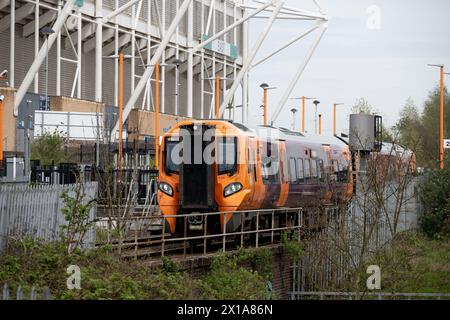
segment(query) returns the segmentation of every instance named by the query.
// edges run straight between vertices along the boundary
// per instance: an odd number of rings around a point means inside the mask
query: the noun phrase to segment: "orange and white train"
[[[159,173],[158,201],[162,214],[166,215],[166,232],[179,233],[184,229],[180,223],[184,219],[176,219],[176,214],[193,214],[188,220],[189,229],[196,230],[201,229],[203,222],[202,217],[197,213],[214,212],[225,212],[280,208],[296,208],[320,203],[324,205],[350,201],[353,190],[352,183],[351,154],[346,143],[335,137],[309,136],[287,130],[270,127],[260,127],[255,131],[240,124],[224,120],[193,120],[180,122],[164,135],[161,143],[160,154],[161,163]],[[208,219],[208,229],[219,231],[233,232],[239,229],[242,222],[238,215],[225,215],[217,215],[217,221],[211,223]],[[180,145],[190,137],[192,141],[210,131],[210,142],[202,141],[200,149],[191,147],[196,143]],[[211,144],[214,146],[212,154],[214,161],[205,161],[203,155],[209,151]],[[177,158],[189,154],[188,159],[183,157],[181,163]],[[254,218],[250,213],[245,219]]]

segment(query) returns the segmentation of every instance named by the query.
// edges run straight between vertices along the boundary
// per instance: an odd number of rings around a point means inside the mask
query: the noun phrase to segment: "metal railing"
[[[183,252],[183,257],[187,256],[187,249],[194,240],[198,244],[203,246],[203,254],[207,253],[209,241],[216,240],[216,245],[221,243],[222,251],[226,252],[228,243],[232,241],[240,247],[244,247],[244,242],[248,236],[253,236],[254,246],[257,247],[275,243],[282,232],[298,231],[295,235],[300,241],[300,236],[303,225],[303,208],[284,208],[282,209],[272,209],[241,211],[232,211],[205,213],[145,216],[141,217],[129,217],[114,219],[115,224],[124,230],[125,237],[112,242],[113,246],[119,246],[122,253],[133,251],[132,256],[137,258],[140,254],[144,255],[157,253],[163,256],[168,252],[173,251]],[[210,232],[209,224],[221,217],[227,221],[237,217],[240,226],[232,232],[227,232],[226,227],[217,232]],[[188,219],[193,216],[200,217],[203,222],[202,231],[192,234],[188,232]],[[166,233],[165,226],[167,219],[176,218],[176,225],[183,228],[181,235],[177,235]],[[152,231],[148,226],[156,222],[163,226],[159,232]],[[141,247],[155,249],[150,252],[139,252]],[[249,220],[254,222],[251,228],[244,227]],[[114,231],[110,227],[108,232]],[[115,237],[108,237],[109,240]]]
[[[389,299],[404,300],[404,299],[409,300],[429,299],[434,300],[450,300],[450,293],[407,293],[393,292],[395,293],[387,292],[364,292],[359,293],[355,292],[340,292],[302,291],[297,292],[290,292],[291,300],[313,299],[316,300],[355,300],[370,299],[385,300]]]
[[[38,292],[35,287],[32,287],[29,292],[29,299],[27,297],[22,287],[18,286],[15,291],[10,289],[7,284],[4,284],[3,288],[2,289],[2,300],[50,300],[51,299],[50,290],[47,286],[42,291],[42,298],[38,297],[40,296]],[[11,293],[9,292],[12,291]]]

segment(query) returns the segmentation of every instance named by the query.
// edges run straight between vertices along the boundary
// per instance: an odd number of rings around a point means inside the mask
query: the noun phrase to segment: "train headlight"
[[[168,184],[164,182],[160,182],[159,185],[159,189],[166,194],[170,196],[173,196],[173,188]]]
[[[243,187],[241,183],[236,182],[228,185],[224,188],[224,197],[227,197],[240,191],[242,188]]]

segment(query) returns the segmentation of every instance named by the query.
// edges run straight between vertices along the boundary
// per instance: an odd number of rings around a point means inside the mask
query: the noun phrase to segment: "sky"
[[[429,92],[439,82],[439,69],[426,66],[430,63],[447,65],[450,73],[450,0],[318,0],[330,19],[327,29],[311,59],[292,93],[292,98],[304,95],[317,98],[320,102],[318,109],[322,114],[324,134],[332,134],[332,103],[345,103],[338,107],[337,127],[339,132],[348,132],[348,117],[351,108],[357,99],[363,97],[383,116],[383,123],[389,127],[394,125],[405,102],[410,97],[421,110]],[[258,86],[264,82],[278,89],[269,91],[268,108],[269,117],[276,107],[315,37],[315,32],[259,66],[255,67],[250,74],[250,102],[249,121],[250,127],[262,123],[262,90]],[[305,21],[281,20],[275,22],[268,36],[259,51],[254,61],[266,55],[311,26],[315,22]],[[295,130],[300,129],[301,100],[288,100],[274,125],[292,129],[293,116],[290,110],[294,107],[298,109],[295,120]],[[252,19],[250,25],[250,49],[267,21],[267,19]],[[312,0],[287,0],[285,5],[314,11],[318,10]],[[314,132],[314,107],[310,101],[306,109],[306,131]],[[236,116],[236,121],[240,120],[240,116]]]

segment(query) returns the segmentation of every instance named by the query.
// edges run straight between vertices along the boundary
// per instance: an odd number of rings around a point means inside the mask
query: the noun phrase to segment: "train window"
[[[298,158],[297,161],[297,175],[299,183],[304,183],[304,172],[303,163],[303,159]]]
[[[316,160],[311,160],[311,177],[313,178],[317,178],[317,164]]]
[[[165,146],[165,155],[164,153],[165,160],[164,158],[165,164],[165,169],[166,173],[179,173],[179,164],[175,164],[173,160],[173,156],[177,156],[172,154],[172,152],[177,144],[180,142],[176,141],[169,141],[166,137]]]
[[[218,175],[225,174],[235,174],[237,167],[237,137],[220,137],[218,140]]]
[[[250,150],[248,147],[247,152],[247,162],[248,172],[250,175],[251,171],[251,166],[252,160],[250,154]]]
[[[324,182],[325,181],[324,172],[323,160],[319,159],[321,160],[317,160],[318,173],[318,177],[320,181],[320,182]]]
[[[304,175],[305,179],[309,179],[311,176],[310,165],[310,161],[309,159],[305,159],[304,162]]]
[[[295,158],[290,158],[289,161],[289,172],[290,182],[293,183],[297,183],[297,176],[296,171],[297,173],[296,166],[296,162]]]
[[[267,184],[274,183],[279,183],[279,164],[278,159],[268,158],[270,157],[265,157],[262,162],[263,183]]]

